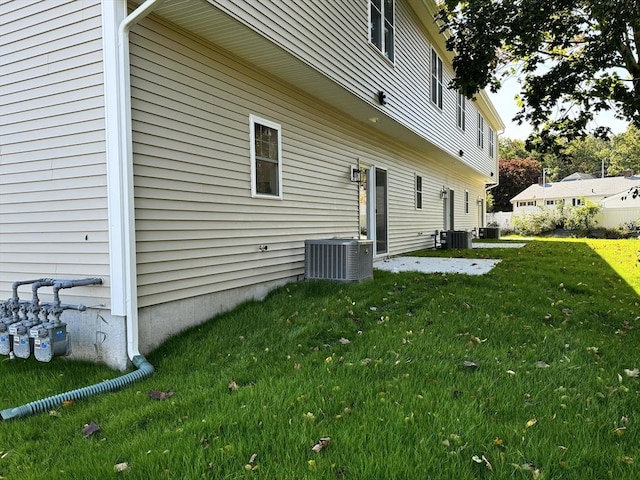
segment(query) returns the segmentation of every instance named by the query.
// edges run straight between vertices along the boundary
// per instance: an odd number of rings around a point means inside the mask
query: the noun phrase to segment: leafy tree
[[[635,174],[640,174],[640,130],[633,125],[630,125],[626,132],[612,137],[612,149],[610,157],[610,161],[608,169],[609,175],[621,175],[624,170],[632,169]]]
[[[525,142],[522,140],[506,138],[501,137],[499,140],[499,152],[500,158],[507,160],[520,159],[527,158],[533,156],[527,152],[525,146]]]
[[[529,158],[525,159],[499,160],[499,185],[492,191],[494,196],[494,210],[499,211],[512,211],[512,206],[509,200],[526,188],[537,182],[542,173],[542,167],[539,161]]]
[[[515,119],[529,121],[537,131],[537,136],[528,138],[527,145],[542,151],[550,150],[561,151],[566,144],[558,143],[559,137],[569,141],[586,135],[596,112],[612,109],[618,118],[632,122],[640,129],[640,65],[638,56],[640,43],[640,0],[444,0],[437,16],[443,32],[448,30],[447,48],[455,53],[453,64],[456,75],[450,86],[461,91],[470,98],[488,85],[494,92],[498,90],[503,79],[519,70],[524,79],[521,95],[522,107]],[[609,127],[596,127],[592,132],[600,138],[610,134]]]
[[[605,166],[609,165],[611,156],[611,142],[603,139],[592,136],[575,139],[568,143],[564,150],[563,155],[558,155],[551,153],[544,154],[544,164],[551,172],[550,178],[556,181],[577,172],[591,174],[597,177],[601,176],[603,163]]]

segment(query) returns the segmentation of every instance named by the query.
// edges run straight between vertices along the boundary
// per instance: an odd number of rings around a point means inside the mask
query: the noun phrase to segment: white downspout
[[[113,48],[115,33],[113,27],[126,11],[126,0],[102,0],[104,64],[106,134],[109,223],[111,291],[112,295],[112,314],[119,316],[126,315],[127,353],[136,370],[113,379],[52,396],[13,408],[0,410],[0,421],[15,419],[47,411],[66,401],[80,399],[100,393],[114,391],[151,375],[155,368],[139,353],[138,336],[138,316],[136,266],[135,226],[131,113],[129,66],[129,29],[165,0],[148,0],[123,20],[119,25],[117,36],[118,49]]]
[[[147,0],[124,19],[118,29],[118,47],[119,75],[118,82],[120,113],[119,125],[120,129],[120,161],[123,167],[120,172],[122,176],[120,184],[121,188],[124,228],[122,233],[124,237],[124,260],[126,287],[126,312],[127,352],[130,359],[139,356],[137,282],[134,194],[133,154],[132,128],[129,42],[129,32],[132,27],[153,11],[153,10],[165,0]]]

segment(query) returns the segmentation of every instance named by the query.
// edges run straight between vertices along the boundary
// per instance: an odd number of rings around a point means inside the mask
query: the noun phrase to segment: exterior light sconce
[[[350,168],[350,180],[351,182],[362,183],[363,179],[363,170],[361,169],[356,168],[358,167],[352,165]]]
[[[448,190],[444,187],[446,186],[442,186],[442,188],[440,192],[440,197],[441,199],[445,199],[447,198]]]
[[[377,92],[377,94],[378,102],[382,105],[386,105],[386,95],[384,91],[381,90]]]
[[[458,152],[460,157],[462,157],[464,155],[464,151],[461,149],[460,148],[459,152]]]

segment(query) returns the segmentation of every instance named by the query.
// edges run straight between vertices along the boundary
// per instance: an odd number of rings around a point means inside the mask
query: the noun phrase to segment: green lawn
[[[250,302],[172,340],[146,358],[156,367],[156,374],[119,392],[99,395],[36,416],[0,423],[0,477],[10,479],[164,478],[185,479],[415,479],[640,479],[640,269],[638,240],[528,241],[526,248],[417,252],[426,255],[503,259],[494,270],[483,276],[376,272],[374,281],[352,284],[300,282],[276,290],[264,302]],[[0,362],[0,410],[119,375],[101,366],[56,359],[50,364],[18,360]],[[154,400],[148,391],[173,392],[165,400]],[[85,437],[82,429],[94,422],[100,429]]]

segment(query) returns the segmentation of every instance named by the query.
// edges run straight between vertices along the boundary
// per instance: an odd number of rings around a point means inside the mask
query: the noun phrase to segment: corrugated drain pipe
[[[129,306],[127,310],[127,348],[130,359],[136,370],[116,378],[85,387],[52,396],[17,407],[0,411],[0,420],[4,421],[28,416],[38,413],[43,413],[66,401],[82,399],[96,394],[109,392],[123,388],[147,377],[153,373],[154,368],[138,350],[137,297],[135,262],[130,261],[127,274],[129,285]],[[165,0],[147,0],[122,21],[118,31],[120,51],[119,60],[120,78],[119,93],[122,104],[128,107],[122,111],[123,118],[119,119],[120,126],[125,134],[121,139],[123,152],[121,162],[127,162],[132,156],[130,90],[128,74],[129,70],[129,32],[131,27],[148,15]],[[125,178],[123,182],[124,186],[132,185],[133,178]],[[132,168],[123,168],[123,175],[132,175]],[[130,218],[128,227],[135,228],[134,220]],[[135,241],[129,241],[129,248],[135,248]],[[128,252],[130,260],[134,252]],[[129,191],[123,194],[130,195]],[[63,286],[59,288],[69,288]]]

